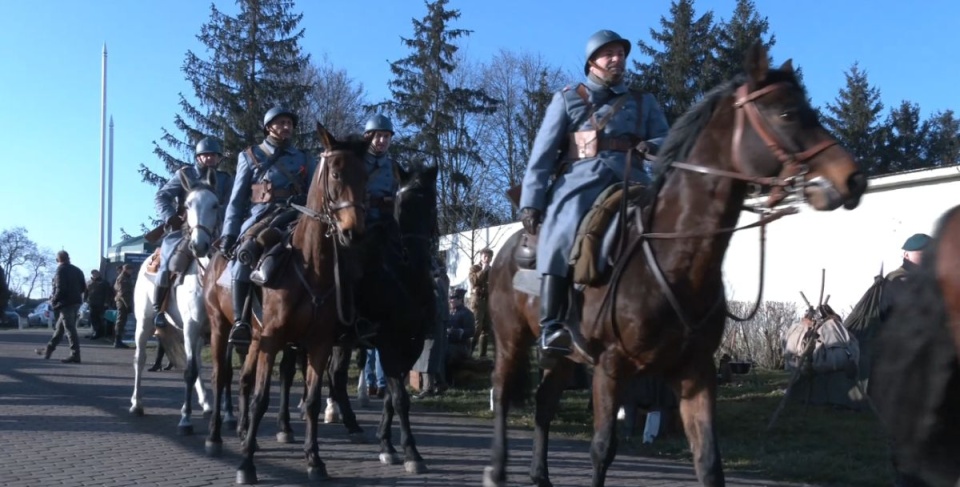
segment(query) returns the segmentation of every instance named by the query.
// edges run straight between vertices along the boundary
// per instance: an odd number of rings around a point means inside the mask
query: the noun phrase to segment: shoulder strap
[[[630,98],[630,94],[629,93],[622,95],[614,102],[611,108],[596,124],[595,130],[599,131],[603,129],[604,127],[609,121],[623,106],[628,98]]]
[[[295,192],[298,194],[303,194],[304,192],[299,178],[292,176],[282,165],[278,165],[274,164],[277,170],[281,172],[291,183],[294,187]]]

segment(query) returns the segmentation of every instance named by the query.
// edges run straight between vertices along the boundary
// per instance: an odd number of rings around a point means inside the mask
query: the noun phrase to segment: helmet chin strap
[[[602,73],[602,77],[597,77],[602,80],[607,86],[613,85],[619,83],[623,79],[623,75],[616,76],[611,74],[609,70],[600,66],[592,60],[588,60],[588,65],[596,69]]]

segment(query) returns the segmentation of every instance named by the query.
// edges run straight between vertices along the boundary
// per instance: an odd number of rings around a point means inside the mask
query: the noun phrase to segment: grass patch
[[[854,412],[789,403],[785,408],[771,432],[766,434],[766,426],[782,397],[789,380],[787,372],[759,370],[720,388],[717,411],[721,453],[726,471],[773,480],[813,483],[819,485],[866,486],[889,485],[893,478],[886,441],[876,417],[870,411]],[[592,436],[592,412],[587,409],[588,395],[586,391],[566,391],[559,412],[551,427],[551,433],[587,440]],[[443,396],[418,401],[426,407],[465,414],[478,418],[493,419],[489,407],[489,392],[482,383],[477,389],[448,390]],[[639,430],[631,442],[621,441],[620,452],[689,462],[693,459],[684,436],[661,437],[653,444],[641,444]],[[533,426],[533,401],[526,407],[512,410],[508,422],[512,428],[531,430]]]

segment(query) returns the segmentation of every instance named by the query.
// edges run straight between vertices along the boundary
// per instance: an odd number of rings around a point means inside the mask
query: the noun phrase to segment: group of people
[[[132,266],[124,263],[120,268],[112,290],[101,277],[100,271],[95,269],[91,271],[91,279],[86,282],[83,272],[76,266],[71,263],[69,253],[63,249],[56,254],[57,268],[54,275],[50,300],[54,313],[55,331],[46,346],[34,351],[45,359],[49,359],[65,335],[70,349],[69,355],[60,361],[66,363],[81,363],[79,338],[77,328],[80,308],[85,301],[89,307],[92,334],[87,338],[98,339],[108,334],[104,318],[105,311],[113,301],[117,311],[114,329],[114,347],[120,349],[130,348],[122,340],[126,323],[133,304],[133,285]]]

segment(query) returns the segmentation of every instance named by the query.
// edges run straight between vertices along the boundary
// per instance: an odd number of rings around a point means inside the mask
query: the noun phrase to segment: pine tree
[[[903,101],[898,108],[891,110],[884,126],[884,151],[880,173],[886,173],[920,168],[926,166],[925,155],[925,150],[928,128],[927,123],[920,123],[920,109],[917,104]]]
[[[837,138],[839,143],[856,157],[864,166],[867,173],[871,175],[881,174],[883,168],[882,155],[883,128],[880,124],[879,115],[883,109],[879,89],[871,86],[864,71],[855,63],[846,73],[846,85],[839,93],[833,104],[827,104],[823,119],[824,124]]]
[[[449,24],[460,17],[460,10],[447,8],[448,0],[426,1],[427,13],[423,19],[413,19],[414,34],[412,38],[402,38],[402,42],[413,52],[408,56],[390,64],[394,78],[388,82],[393,98],[385,104],[408,134],[396,142],[405,162],[419,161],[439,167],[438,194],[440,205],[438,217],[440,234],[445,234],[498,222],[495,215],[479,207],[479,193],[472,187],[477,169],[485,165],[468,116],[487,114],[496,109],[496,102],[482,90],[450,81],[458,67],[456,40],[470,34],[469,30],[449,28]]]
[[[760,41],[769,53],[776,40],[774,35],[767,35],[769,28],[769,23],[766,17],[761,17],[757,11],[755,4],[752,0],[738,0],[730,21],[722,21],[717,30],[717,42],[715,54],[716,58],[715,65],[716,69],[709,84],[713,86],[733,77],[743,71],[743,65],[745,54],[755,42]]]
[[[697,18],[692,0],[676,0],[671,4],[670,18],[660,17],[661,31],[650,30],[653,40],[662,46],[662,51],[643,41],[637,42],[639,54],[649,59],[649,62],[634,61],[635,72],[631,75],[633,87],[654,95],[663,109],[669,124],[674,121],[715,84],[716,62],[713,54],[717,35],[712,22],[713,12],[708,12]]]
[[[927,135],[927,161],[930,166],[943,166],[960,164],[960,120],[955,115],[952,109],[933,114],[928,121],[929,125],[929,131]]]
[[[301,52],[300,44],[304,31],[298,26],[303,14],[293,14],[294,0],[237,0],[240,12],[235,16],[226,15],[211,4],[210,20],[202,26],[197,37],[209,53],[210,58],[202,58],[192,51],[188,51],[181,69],[193,88],[195,103],[181,93],[179,105],[181,113],[175,114],[174,125],[181,135],[162,129],[161,143],[154,141],[154,152],[161,161],[166,173],[172,173],[182,166],[192,164],[194,144],[205,136],[214,136],[222,141],[225,154],[224,169],[233,172],[236,164],[236,155],[245,148],[262,140],[262,117],[269,108],[281,103],[296,111],[306,107],[305,96],[310,87],[303,84],[302,72],[309,62],[309,56]],[[160,187],[168,177],[141,164],[139,171],[144,181]],[[311,132],[305,123],[299,131]]]

